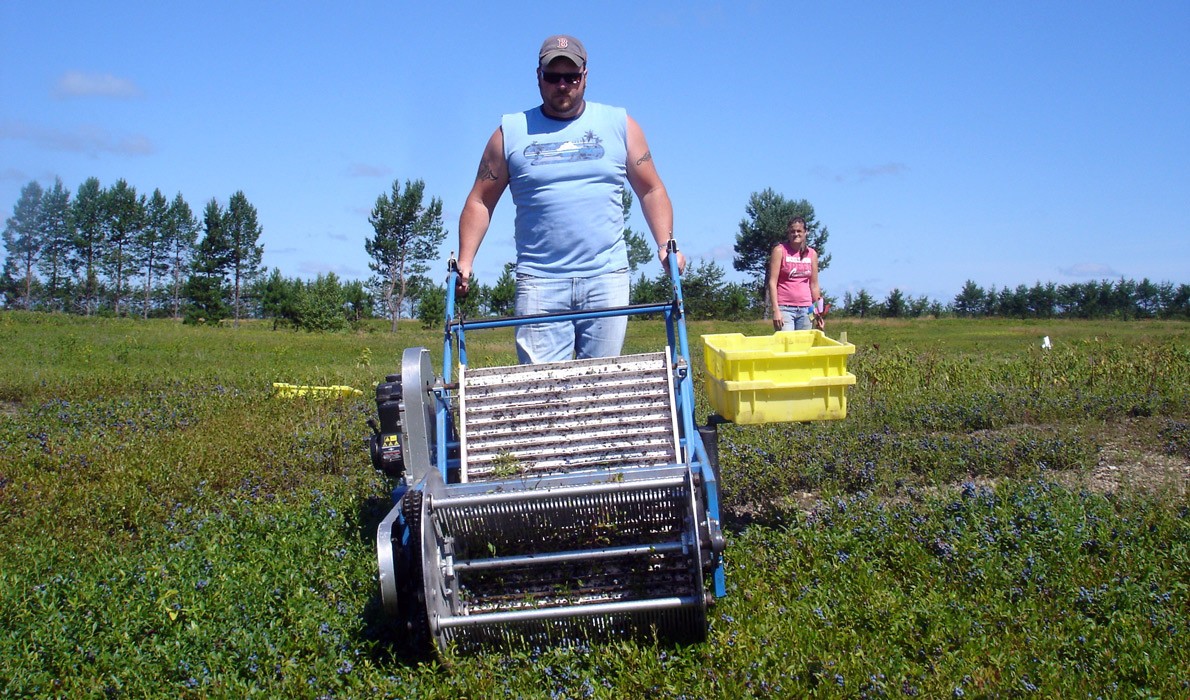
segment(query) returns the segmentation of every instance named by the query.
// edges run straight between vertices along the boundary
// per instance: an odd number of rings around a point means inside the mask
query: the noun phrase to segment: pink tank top
[[[784,253],[777,283],[777,301],[780,306],[798,306],[802,307],[811,306],[813,302],[810,286],[810,282],[813,266],[816,256],[814,249],[808,247],[802,255],[792,251],[787,242],[781,242]]]

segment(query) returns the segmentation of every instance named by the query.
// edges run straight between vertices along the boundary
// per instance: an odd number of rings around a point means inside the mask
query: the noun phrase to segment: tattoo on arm
[[[651,151],[648,151],[636,161],[636,165],[641,165],[647,162],[652,160]]]
[[[485,159],[481,161],[477,175],[477,180],[487,180],[494,181],[498,179],[495,171],[489,162]]]

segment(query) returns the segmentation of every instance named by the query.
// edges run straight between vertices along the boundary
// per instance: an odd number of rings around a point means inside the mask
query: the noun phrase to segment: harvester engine
[[[402,405],[401,400],[401,375],[388,375],[383,382],[377,385],[375,395],[379,424],[373,419],[368,421],[373,431],[368,441],[371,460],[374,468],[393,478],[400,478],[404,471],[404,463],[400,439]]]

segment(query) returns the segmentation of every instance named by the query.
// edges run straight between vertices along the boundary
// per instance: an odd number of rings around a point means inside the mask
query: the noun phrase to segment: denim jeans
[[[783,330],[810,330],[812,327],[813,313],[813,306],[787,306],[783,305],[779,307],[783,322]]]
[[[519,361],[523,364],[568,360],[572,358],[612,357],[620,354],[627,327],[627,316],[622,315],[567,322],[534,323],[516,327],[516,347]],[[626,269],[594,277],[574,278],[549,278],[519,274],[516,281],[515,312],[519,315],[598,309],[628,305],[630,296],[630,277]]]

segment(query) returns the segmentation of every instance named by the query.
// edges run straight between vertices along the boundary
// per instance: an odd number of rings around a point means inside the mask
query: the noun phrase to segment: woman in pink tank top
[[[799,216],[790,220],[786,232],[788,238],[772,248],[768,269],[768,294],[772,310],[774,330],[808,330],[812,325],[820,330],[824,327],[823,316],[815,310],[822,300],[818,280],[818,257],[816,251],[808,246],[805,220]]]

